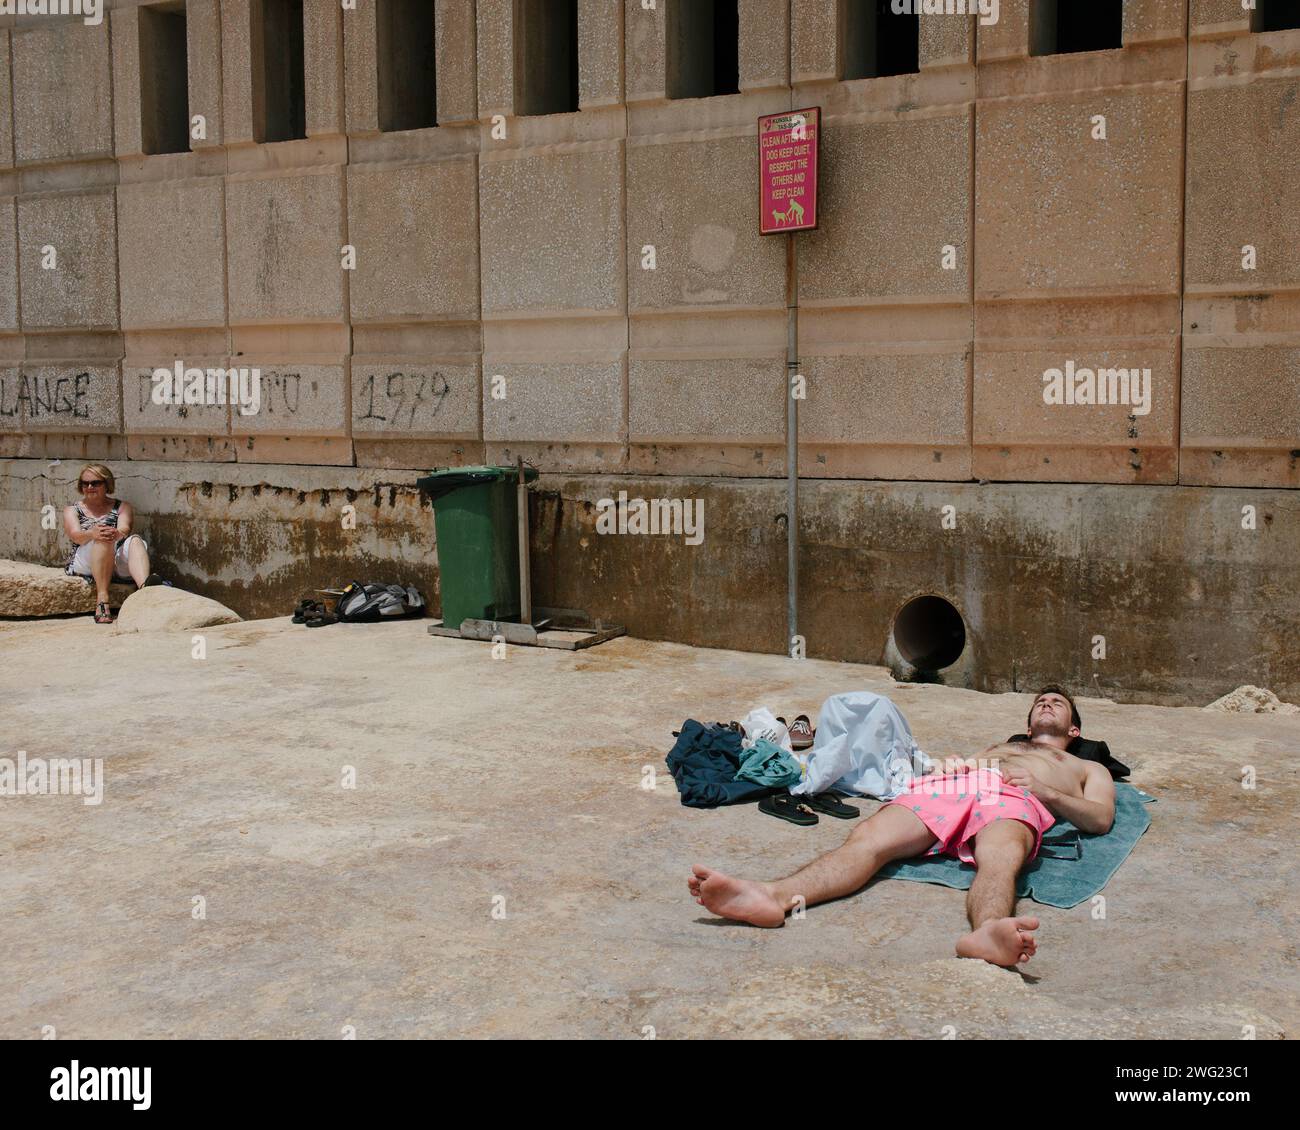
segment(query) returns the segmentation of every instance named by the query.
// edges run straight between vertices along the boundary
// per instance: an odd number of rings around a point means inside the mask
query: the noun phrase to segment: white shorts
[[[128,555],[130,543],[134,540],[139,542],[147,551],[147,543],[139,534],[131,534],[116,543],[114,555],[114,579],[120,578],[126,581],[131,581]],[[79,546],[67,569],[70,574],[92,578],[91,563],[92,541]]]

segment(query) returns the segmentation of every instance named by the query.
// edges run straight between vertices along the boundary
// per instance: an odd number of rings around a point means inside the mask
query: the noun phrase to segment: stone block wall
[[[436,64],[428,127],[384,131],[393,34],[378,0],[302,0],[300,138],[259,141],[296,111],[261,20],[277,0],[118,0],[96,26],[74,18],[0,17],[0,458],[285,465],[405,474],[443,465],[528,460],[546,475],[663,477],[667,485],[785,475],[786,240],[758,235],[757,116],[811,105],[822,107],[820,229],[798,236],[801,476],[814,481],[874,480],[1217,488],[1234,513],[1255,491],[1300,488],[1300,178],[1300,29],[1263,31],[1239,0],[1124,0],[1121,47],[1047,55],[1037,0],[1001,0],[998,20],[922,14],[915,72],[849,79],[851,0],[738,0],[735,93],[675,99],[687,0],[576,0],[575,74],[535,75],[529,60],[554,57],[557,27],[539,0],[428,0],[427,32]],[[227,405],[153,404],[150,373],[174,366],[259,368],[261,408],[250,417]],[[1043,375],[1079,369],[1150,372],[1146,404],[1047,404]],[[157,153],[169,93],[185,89],[190,138],[184,152]],[[161,24],[185,13],[184,73],[157,73]],[[1189,531],[1184,551],[1214,557]],[[25,533],[0,551],[33,551]],[[60,556],[52,535],[37,556]]]
[[[1257,32],[1237,0],[1126,0],[1120,48],[1076,54],[1036,54],[1034,0],[1003,0],[996,24],[954,15],[922,15],[916,73],[845,80],[849,0],[739,0],[736,94],[670,99],[677,0],[577,2],[577,110],[531,115],[525,69],[548,22],[536,0],[429,0],[427,22],[437,70],[435,126],[384,133],[379,94],[390,60],[377,1],[304,0],[302,34],[303,138],[259,144],[270,93],[260,65],[264,0],[112,3],[105,19],[5,17],[0,43],[0,454],[273,462],[413,468],[524,456],[544,471],[776,477],[784,473],[785,240],[757,235],[756,117],[809,104],[823,107],[821,228],[798,237],[801,368],[810,385],[801,420],[801,474],[811,478],[1045,481],[1295,487],[1300,477],[1300,239],[1296,227],[1300,30]],[[141,403],[141,374],[178,359],[189,365],[257,365],[267,386],[258,418]],[[181,89],[176,74],[156,73],[158,37],[142,9],[185,16],[188,152],[149,154],[159,92]],[[1044,404],[1042,373],[1065,367],[1150,370],[1150,407]]]

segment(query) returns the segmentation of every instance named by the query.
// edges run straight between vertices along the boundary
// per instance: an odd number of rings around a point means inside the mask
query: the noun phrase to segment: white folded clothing
[[[932,771],[932,762],[917,746],[906,719],[889,698],[865,690],[828,697],[820,710],[813,748],[805,755],[796,755],[804,764],[804,779],[789,789],[792,794],[818,794],[833,788],[842,792],[891,799],[901,794],[915,777]]]

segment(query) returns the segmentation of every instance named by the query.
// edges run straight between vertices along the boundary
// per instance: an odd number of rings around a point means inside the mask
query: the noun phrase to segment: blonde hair
[[[110,468],[102,464],[85,464],[78,474],[77,483],[77,489],[79,493],[84,493],[81,483],[84,475],[87,471],[92,472],[95,477],[103,479],[105,483],[105,495],[111,495],[115,489],[115,478]]]

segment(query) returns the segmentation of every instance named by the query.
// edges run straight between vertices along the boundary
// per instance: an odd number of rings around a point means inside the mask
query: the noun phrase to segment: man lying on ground
[[[860,889],[887,861],[946,853],[978,868],[966,901],[971,931],[957,941],[956,954],[1008,967],[1027,962],[1036,951],[1037,917],[1014,917],[1016,879],[1021,869],[1036,856],[1044,834],[1060,816],[1088,834],[1108,833],[1114,820],[1114,783],[1107,767],[1069,755],[1065,748],[1081,731],[1081,719],[1071,697],[1053,684],[1038,692],[1028,718],[1029,741],[992,745],[981,754],[981,766],[951,758],[945,767],[954,770],[917,779],[912,786],[855,828],[844,845],[816,859],[786,879],[768,882],[738,879],[696,864],[687,885],[697,902],[719,916],[766,927],[781,926],[790,910],[848,895]]]

